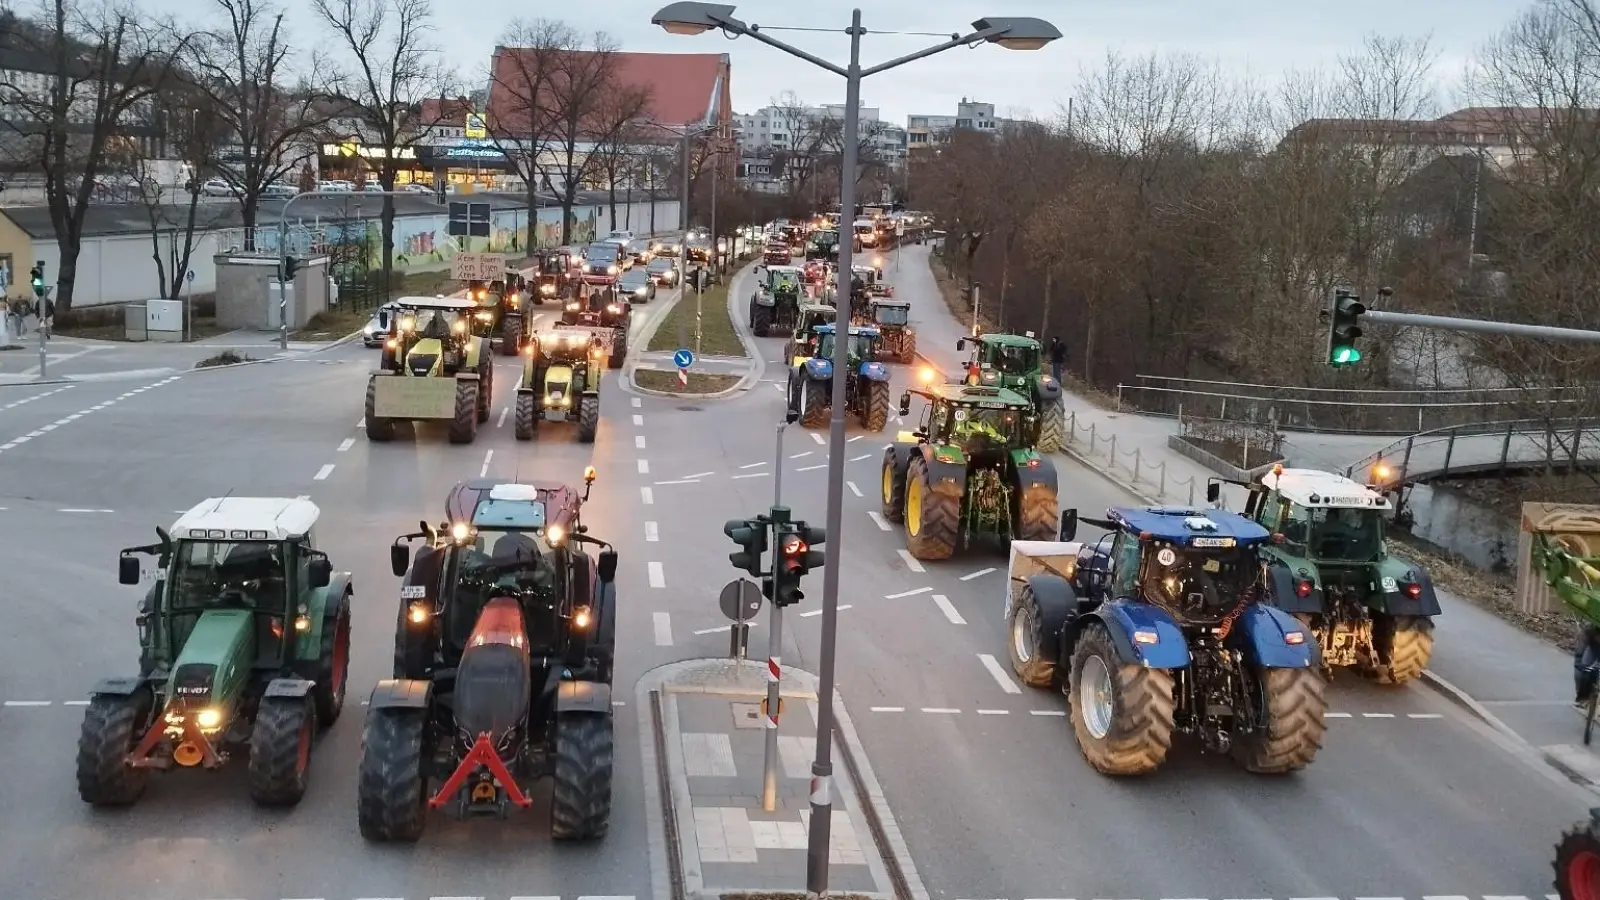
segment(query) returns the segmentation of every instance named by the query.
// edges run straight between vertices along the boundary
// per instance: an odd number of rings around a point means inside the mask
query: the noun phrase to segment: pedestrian
[[[1054,336],[1051,340],[1049,348],[1049,354],[1053,378],[1058,382],[1061,382],[1063,368],[1066,362],[1067,354],[1066,346],[1059,336]]]
[[[53,299],[46,297],[39,302],[39,327],[47,340],[52,337],[54,310],[54,303]]]

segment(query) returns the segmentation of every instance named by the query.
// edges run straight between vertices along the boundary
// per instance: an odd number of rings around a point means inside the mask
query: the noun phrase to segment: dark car
[[[618,281],[618,292],[631,303],[646,303],[654,299],[657,289],[654,279],[646,269],[634,268],[622,274]]]
[[[621,245],[611,242],[597,242],[589,245],[584,252],[582,275],[586,282],[606,282],[619,276],[632,263],[624,257]]]
[[[647,270],[650,276],[658,286],[673,287],[679,279],[678,260],[671,258],[658,257],[650,261]]]

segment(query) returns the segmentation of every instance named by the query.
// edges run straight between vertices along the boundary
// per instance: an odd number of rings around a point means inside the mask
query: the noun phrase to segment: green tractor
[[[247,754],[247,786],[254,802],[268,807],[298,804],[307,789],[311,748],[319,732],[336,722],[344,706],[350,643],[352,585],[349,572],[335,572],[312,538],[319,507],[304,499],[228,497],[207,499],[181,516],[169,533],[157,527],[158,543],[121,550],[118,581],[125,586],[141,583],[141,556],[155,556],[154,582],[140,606],[137,620],[140,648],[138,675],[103,679],[91,691],[77,747],[76,780],[81,800],[96,806],[129,806],[141,798],[153,770],[221,768],[236,754]]]
[[[559,328],[536,335],[524,355],[523,373],[517,389],[514,430],[516,440],[528,441],[536,437],[541,420],[576,423],[577,438],[580,443],[594,443],[600,415],[601,358],[606,348],[594,332],[575,328]]]
[[[470,334],[468,321],[476,306],[471,299],[407,297],[396,301],[394,335],[386,340],[377,372],[370,374],[366,392],[364,425],[368,440],[382,442],[393,440],[397,423],[409,421],[448,420],[450,443],[472,443],[476,438],[478,426],[489,419],[494,369],[486,338]]]
[[[885,359],[904,364],[909,364],[915,361],[917,343],[915,330],[909,324],[910,303],[902,300],[884,299],[871,299],[869,307],[870,321],[881,333],[880,352]]]
[[[1385,496],[1340,474],[1276,466],[1257,483],[1212,478],[1207,489],[1208,502],[1219,503],[1222,483],[1238,484],[1250,491],[1244,514],[1284,539],[1262,546],[1274,606],[1299,618],[1312,630],[1320,646],[1324,668],[1353,667],[1382,684],[1402,684],[1419,677],[1431,659],[1433,618],[1442,612],[1431,579],[1425,569],[1387,554],[1383,521],[1393,506]]]
[[[877,330],[864,327],[850,327],[846,392],[847,409],[870,431],[881,431],[886,427],[890,406],[890,372],[885,364],[876,360]],[[836,324],[826,324],[813,327],[816,338],[814,354],[791,368],[788,387],[789,407],[798,414],[803,425],[808,428],[821,428],[827,423],[832,404],[833,358],[836,335]]]
[[[749,301],[749,322],[753,333],[759,337],[771,336],[774,331],[782,333],[792,328],[795,324],[800,304],[803,270],[799,267],[788,265],[771,265],[764,268],[756,289]]]
[[[812,356],[816,340],[815,328],[820,325],[833,324],[836,317],[836,311],[834,307],[824,304],[805,304],[799,308],[793,332],[785,347],[784,358],[791,368],[799,366]]]
[[[1066,422],[1063,392],[1060,382],[1043,370],[1041,345],[1029,331],[1025,335],[1003,334],[986,334],[958,339],[957,352],[972,351],[966,370],[969,374],[975,366],[979,370],[978,381],[984,386],[1005,388],[1031,401],[1037,430],[1032,445],[1040,452],[1060,452],[1066,447]],[[975,383],[971,374],[965,377],[967,384]]]
[[[497,348],[502,356],[514,356],[520,353],[533,334],[533,317],[527,312],[527,306],[531,302],[527,280],[520,272],[508,267],[504,281],[492,282],[490,286],[491,295],[497,291],[500,298]]]
[[[822,260],[833,260],[838,256],[839,234],[837,228],[816,230],[806,244],[805,261]]]
[[[885,451],[882,464],[881,511],[887,521],[904,524],[909,554],[920,561],[949,559],[959,546],[970,546],[975,538],[990,537],[1008,544],[1011,540],[1052,541],[1058,534],[1057,474],[1051,462],[1033,449],[1030,437],[1036,430],[1031,402],[1011,390],[996,387],[930,383],[926,388],[910,390],[901,396],[899,412],[902,418],[909,416],[912,393],[929,401],[919,430],[901,433]]]

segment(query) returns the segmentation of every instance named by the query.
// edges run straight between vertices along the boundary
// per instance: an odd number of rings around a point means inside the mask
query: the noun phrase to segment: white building
[[[998,135],[1008,120],[996,117],[994,104],[981,102],[964,97],[958,103],[954,115],[939,115],[917,114],[908,116],[906,130],[906,144],[908,152],[919,152],[939,145],[945,142],[952,131],[968,130],[991,135]]]
[[[743,178],[757,190],[778,191],[787,177],[784,172],[774,171],[770,162],[778,154],[791,154],[790,166],[797,164],[791,156],[814,150],[830,153],[839,152],[837,130],[845,115],[845,104],[826,104],[818,106],[801,108],[769,106],[750,114],[735,114],[734,122]],[[906,131],[882,120],[879,108],[861,106],[858,114],[861,130],[866,136],[864,151],[894,167],[905,159]],[[818,148],[819,139],[825,146]]]

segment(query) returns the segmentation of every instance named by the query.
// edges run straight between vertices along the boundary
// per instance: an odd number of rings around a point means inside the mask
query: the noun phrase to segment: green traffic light
[[[1349,365],[1359,362],[1362,358],[1361,352],[1353,346],[1334,347],[1330,360],[1333,365]]]

